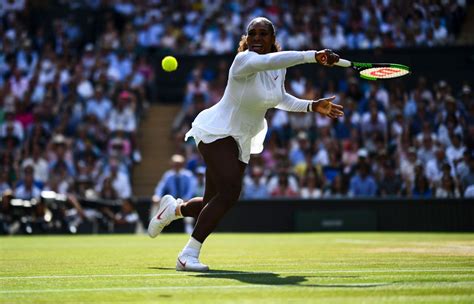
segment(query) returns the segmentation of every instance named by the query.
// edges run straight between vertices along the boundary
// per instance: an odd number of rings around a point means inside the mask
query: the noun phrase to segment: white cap
[[[185,158],[181,155],[179,154],[175,154],[171,157],[171,161],[175,163],[183,163],[185,162]]]
[[[368,157],[368,151],[364,148],[362,148],[358,150],[358,156],[361,157]]]

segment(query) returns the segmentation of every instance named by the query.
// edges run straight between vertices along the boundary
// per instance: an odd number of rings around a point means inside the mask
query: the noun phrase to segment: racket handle
[[[342,67],[351,67],[351,62],[348,60],[343,59],[339,59],[339,61],[335,63],[334,64],[334,65]]]

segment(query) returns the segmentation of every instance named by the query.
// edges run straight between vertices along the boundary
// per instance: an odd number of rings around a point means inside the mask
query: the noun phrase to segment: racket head
[[[368,80],[391,79],[402,77],[410,74],[410,70],[408,66],[403,65],[399,64],[393,64],[387,63],[389,64],[364,64],[365,66],[358,67],[359,69],[360,77]],[[354,66],[358,66],[355,63]]]

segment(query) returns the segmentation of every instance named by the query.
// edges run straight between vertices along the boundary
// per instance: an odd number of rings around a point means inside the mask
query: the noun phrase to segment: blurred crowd
[[[250,20],[258,16],[266,16],[273,21],[277,29],[277,38],[284,49],[318,49],[322,48],[341,49],[369,49],[379,47],[388,48],[414,46],[428,46],[452,44],[460,30],[466,10],[466,1],[461,0],[441,1],[407,1],[375,0],[351,1],[347,0],[335,1],[295,1],[279,0],[257,1],[224,1],[220,0],[184,1],[101,1],[122,16],[126,21],[124,28],[125,32],[136,31],[136,40],[139,47],[150,47],[188,54],[222,54],[234,52],[242,34]],[[111,27],[106,29],[112,37],[118,29]],[[110,43],[120,44],[120,36],[116,35]]]
[[[101,218],[115,220],[108,208],[86,208],[80,205],[79,198],[127,201],[133,195],[131,180],[134,166],[141,161],[136,134],[139,121],[151,98],[154,71],[146,56],[126,47],[112,48],[108,43],[110,36],[107,30],[98,35],[96,41],[82,42],[83,33],[74,20],[72,13],[50,20],[44,20],[38,28],[32,29],[24,15],[27,10],[26,1],[10,1],[25,5],[24,9],[2,11],[0,31],[0,191],[4,195],[0,216],[5,229],[10,230],[16,227],[9,225],[19,219],[13,217],[11,200],[17,200],[17,204],[22,205],[21,200],[38,202],[31,217],[43,221],[45,210],[41,195],[42,191],[52,191],[65,197],[65,203],[61,208],[64,215],[73,213],[72,220],[85,220]]]
[[[123,211],[127,220],[135,221],[133,206],[128,199],[133,196],[131,181],[134,165],[141,161],[136,135],[137,127],[150,101],[155,100],[154,71],[149,55],[164,52],[199,55],[233,53],[248,21],[256,16],[266,15],[275,23],[278,39],[284,49],[366,49],[378,47],[430,46],[452,44],[460,31],[466,9],[466,1],[396,1],[384,0],[362,1],[321,1],[315,6],[312,1],[256,1],[62,0],[33,1],[9,0],[0,2],[0,188],[3,197],[0,215],[4,231],[13,229],[19,218],[12,216],[10,201],[34,209],[29,218],[44,220],[46,216],[41,191],[52,191],[65,198],[59,212],[73,221],[102,218],[118,223]],[[453,91],[444,81],[429,86],[421,77],[416,90],[363,84],[351,75],[339,82],[311,83],[297,69],[288,78],[288,91],[297,96],[311,99],[336,94],[346,110],[346,117],[334,123],[315,114],[294,114],[275,110],[268,113],[270,128],[264,153],[252,159],[245,181],[244,198],[261,198],[274,196],[325,197],[352,195],[462,196],[468,194],[472,179],[472,119],[472,96],[470,84],[466,84],[461,91]],[[204,65],[198,66],[189,78],[183,110],[174,127],[176,138],[180,138],[198,112],[217,102],[222,95],[228,71],[228,62],[221,62],[217,71],[207,71]],[[193,145],[189,143],[183,147],[185,163],[195,181],[197,195],[203,188],[204,167]],[[81,206],[79,198],[123,201],[124,210]],[[38,202],[29,205],[20,200]]]
[[[64,47],[63,44],[88,41],[98,39],[99,45],[114,49],[138,50],[142,51],[151,48],[159,51],[183,54],[220,54],[231,53],[235,51],[249,21],[256,16],[266,16],[273,21],[277,30],[277,38],[283,48],[295,50],[329,48],[337,50],[342,49],[363,49],[446,45],[453,44],[461,29],[466,12],[466,0],[426,1],[359,0],[319,1],[315,2],[308,0],[299,1],[277,0],[256,1],[190,0],[169,1],[151,0],[56,0],[42,1],[8,0],[14,4],[0,6],[0,13],[5,19],[9,19],[12,11],[22,11],[22,6],[30,7],[31,14],[24,14],[30,28],[39,38],[44,39],[48,31],[53,31],[56,51]],[[56,18],[52,24],[45,28],[44,20],[34,22],[40,17],[33,15],[44,12],[50,6],[56,6],[56,14],[66,16],[62,18]],[[9,26],[3,28],[4,35],[15,40],[15,35],[22,34],[11,32]]]
[[[333,121],[316,113],[292,113],[274,109],[267,112],[268,130],[263,153],[252,156],[245,178],[242,197],[246,199],[256,199],[276,197],[319,198],[356,197],[398,197],[447,198],[474,197],[474,96],[469,82],[463,83],[460,90],[455,90],[444,80],[429,84],[424,77],[419,77],[413,90],[406,88],[403,79],[386,82],[372,82],[362,81],[350,69],[342,80],[333,81],[322,68],[315,82],[306,78],[301,69],[293,68],[288,71],[286,83],[287,91],[297,97],[312,100],[335,95],[335,102],[344,105],[345,117]],[[195,117],[200,111],[218,102],[225,87],[229,67],[225,61],[218,65],[216,72],[199,63],[193,71],[188,83],[182,113],[175,121],[174,130],[176,148],[187,157],[186,167],[202,185],[204,164],[192,139],[182,145],[183,138]]]

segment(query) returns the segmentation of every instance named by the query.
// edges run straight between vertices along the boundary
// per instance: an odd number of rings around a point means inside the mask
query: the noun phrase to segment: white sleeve
[[[275,108],[279,109],[292,112],[307,112],[308,107],[308,103],[309,104],[313,102],[310,100],[300,99],[292,95],[287,93],[284,86],[285,79],[285,75],[282,82],[282,97],[283,95],[282,101]]]
[[[245,51],[237,54],[231,67],[230,72],[230,76],[244,76],[266,70],[275,70],[282,69],[293,66],[306,63],[315,63],[316,61],[315,57],[316,51],[285,51],[277,52],[261,55],[251,51]]]

